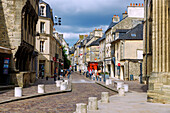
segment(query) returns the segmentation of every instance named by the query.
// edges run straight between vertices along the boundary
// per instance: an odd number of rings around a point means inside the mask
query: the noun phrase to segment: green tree
[[[63,51],[64,63],[64,69],[69,69],[70,64],[71,66],[71,62],[72,61],[68,60],[65,48],[65,46],[63,47]]]

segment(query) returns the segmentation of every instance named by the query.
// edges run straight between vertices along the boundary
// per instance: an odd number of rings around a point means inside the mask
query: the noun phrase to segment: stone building
[[[170,35],[169,31],[170,27],[169,23],[170,21],[170,14],[169,10],[170,6],[170,0],[145,0],[145,12],[144,31],[144,56],[144,60],[143,62],[145,66],[144,68],[144,72],[146,79],[149,83],[148,96],[148,101],[151,102],[168,103],[170,104],[170,54],[170,43],[169,39]]]
[[[10,63],[11,69],[11,83],[14,83],[22,87],[27,84],[31,83],[35,81],[36,71],[36,62],[37,52],[35,52],[35,42],[36,30],[36,26],[38,19],[38,4],[39,0],[21,0],[23,1],[17,0],[1,0],[0,3],[0,46],[6,47],[11,49],[12,54]]]
[[[114,68],[113,72],[115,76],[116,77],[122,80],[130,80],[130,75],[133,75],[133,80],[137,80],[139,79],[139,75],[141,75],[142,69],[143,51],[143,24],[140,24],[135,27],[129,30],[125,29],[117,29],[114,34],[115,38],[115,40],[111,42],[112,46],[111,47],[113,52],[112,53],[113,68]]]
[[[40,0],[39,5],[39,17],[37,25],[37,32],[38,32],[40,36],[37,36],[36,39],[36,48],[38,52],[39,56],[38,57],[38,77],[49,77],[53,75],[54,73],[54,64],[53,57],[55,57],[56,49],[56,40],[54,36],[53,38],[53,28],[54,24],[53,17],[52,9],[50,8],[49,4],[41,0]]]
[[[121,21],[118,15],[114,15],[112,19],[112,21],[108,28],[105,32],[106,37],[105,40],[105,58],[104,58],[106,62],[105,61],[106,71],[107,73],[108,71],[111,77],[115,77],[114,72],[115,69],[114,68],[118,66],[117,65],[116,63],[115,67],[112,66],[114,66],[114,62],[112,61],[111,54],[114,52],[111,49],[111,42],[114,41],[117,36],[114,35],[115,31],[118,29],[129,29],[133,28],[140,23],[142,23],[142,22],[144,18],[144,9],[143,4],[133,4],[133,6],[131,2],[130,6],[128,6],[127,10],[129,11],[124,13],[123,14],[123,18]]]
[[[87,69],[89,70],[92,69],[96,70],[99,69],[99,41],[100,39],[103,35],[103,30],[101,29],[95,29],[94,31],[90,33],[88,42],[86,44],[86,49],[85,47],[86,55],[86,61],[85,61],[87,65]]]

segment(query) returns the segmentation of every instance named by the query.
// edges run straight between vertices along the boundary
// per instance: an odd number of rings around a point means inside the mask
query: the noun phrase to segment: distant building
[[[110,77],[115,77],[115,71],[117,70],[118,64],[115,64],[114,63],[111,56],[112,56],[113,50],[111,48],[111,42],[115,40],[119,37],[119,33],[115,33],[117,29],[131,29],[135,27],[137,25],[141,23],[142,23],[142,22],[144,18],[144,9],[143,5],[139,4],[140,5],[136,4],[130,4],[130,6],[128,6],[128,12],[123,13],[123,17],[124,17],[121,21],[118,15],[114,15],[112,19],[112,21],[108,28],[105,32],[106,37],[105,40],[105,64],[106,70],[104,70],[110,74]],[[115,65],[115,67],[113,66]]]

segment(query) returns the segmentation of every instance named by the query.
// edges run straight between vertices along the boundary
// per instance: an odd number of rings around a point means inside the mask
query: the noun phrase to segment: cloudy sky
[[[111,23],[113,15],[119,15],[122,19],[122,13],[126,11],[128,5],[129,7],[130,3],[143,3],[144,0],[43,0],[48,3],[50,3],[49,4],[53,10],[53,15],[56,16],[61,17],[62,25],[60,26],[55,26],[57,32],[58,31],[59,33],[63,33],[64,35],[65,40],[69,43],[70,46],[74,45],[74,43],[78,40],[79,36],[79,34],[88,34],[96,28],[101,28],[104,30],[106,30],[109,24]]]

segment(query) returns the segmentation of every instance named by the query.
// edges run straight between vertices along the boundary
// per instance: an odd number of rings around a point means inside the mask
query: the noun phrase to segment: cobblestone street
[[[73,80],[72,89],[73,87],[72,92],[60,94],[58,94],[47,96],[40,97],[14,102],[9,103],[0,105],[0,112],[11,113],[71,113],[75,111],[75,107],[76,103],[87,103],[88,101],[88,97],[95,96],[99,98],[97,99],[100,99],[101,93],[106,91],[109,92],[110,95],[114,95],[115,93],[96,84],[88,79],[82,76],[84,75],[80,75],[77,73],[72,73],[72,82]]]

